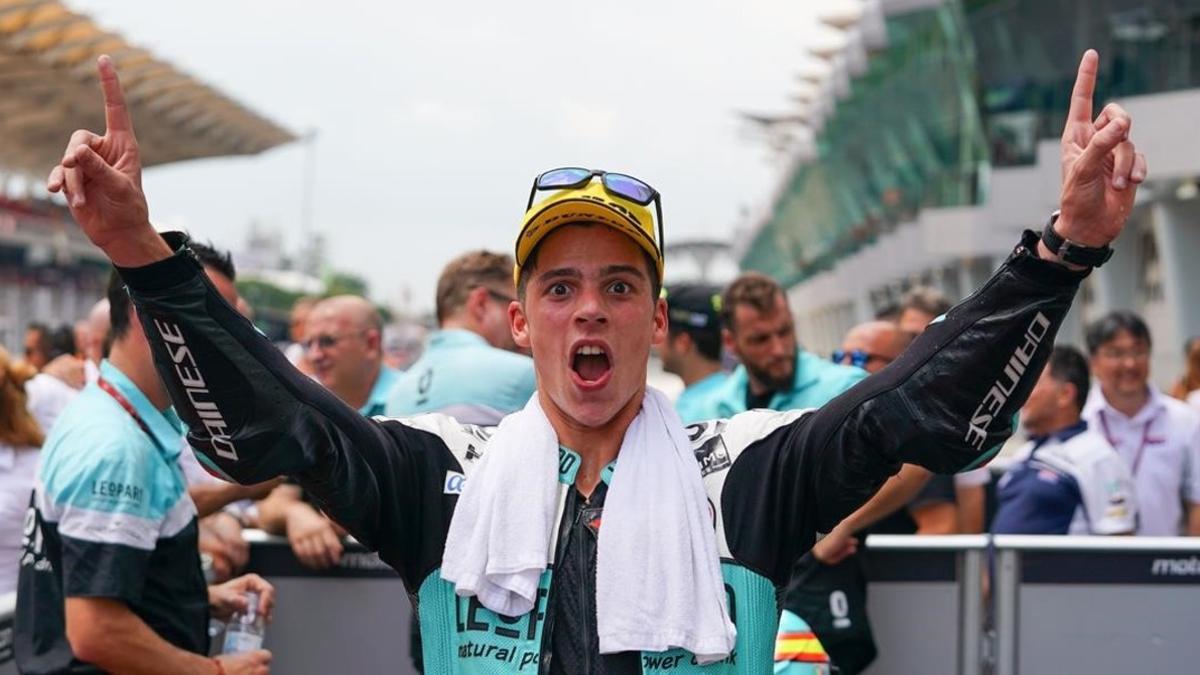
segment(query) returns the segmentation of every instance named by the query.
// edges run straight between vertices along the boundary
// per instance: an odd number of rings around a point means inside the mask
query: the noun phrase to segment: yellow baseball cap
[[[629,236],[654,259],[659,282],[663,279],[664,261],[653,212],[647,207],[609,193],[601,181],[595,177],[586,184],[578,187],[551,190],[547,198],[531,206],[526,212],[521,230],[516,240],[514,282],[519,284],[520,271],[529,256],[543,239],[557,228],[566,224],[595,223],[610,226]]]

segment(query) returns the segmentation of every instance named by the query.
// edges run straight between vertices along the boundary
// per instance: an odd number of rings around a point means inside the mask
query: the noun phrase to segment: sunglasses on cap
[[[537,191],[542,191],[580,188],[588,184],[596,177],[600,177],[603,187],[609,194],[642,206],[648,206],[653,203],[656,211],[659,251],[663,251],[663,220],[659,192],[640,179],[624,174],[577,167],[564,167],[547,171],[537,176],[531,189],[526,210],[532,208]]]

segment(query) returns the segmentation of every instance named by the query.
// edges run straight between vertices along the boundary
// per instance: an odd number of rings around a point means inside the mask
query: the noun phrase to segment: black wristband
[[[1100,267],[1112,257],[1114,251],[1110,246],[1098,247],[1087,247],[1064,238],[1053,228],[1060,214],[1056,211],[1050,218],[1042,232],[1041,239],[1048,249],[1066,263],[1090,267]]]

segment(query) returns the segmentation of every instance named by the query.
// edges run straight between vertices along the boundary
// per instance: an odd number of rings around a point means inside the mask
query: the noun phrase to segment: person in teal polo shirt
[[[748,271],[735,279],[726,290],[722,300],[723,335],[725,347],[742,362],[725,383],[714,402],[718,416],[728,417],[749,409],[764,408],[778,411],[820,407],[866,377],[868,373],[861,368],[836,364],[798,347],[793,317],[782,287],[769,276]],[[816,675],[829,672],[829,659],[824,648],[807,623],[797,614],[784,610],[777,639],[775,672],[790,675]],[[798,564],[793,575],[804,568]]]
[[[154,367],[149,344],[120,278],[114,273],[108,291],[113,343],[107,358],[100,363],[98,381],[88,385],[63,409],[43,445],[20,560],[14,647],[18,670],[29,675],[114,672],[267,672],[270,654],[264,650],[220,657],[216,664],[209,657],[209,615],[223,619],[244,606],[243,592],[257,591],[269,616],[275,589],[255,574],[207,588],[199,552],[197,512],[179,462],[185,430]],[[205,265],[206,273],[228,303],[237,300],[232,280],[213,266]],[[197,247],[197,256],[204,263],[209,247]]]
[[[434,412],[448,414],[460,422],[485,426],[496,425],[507,414],[523,408],[535,391],[536,385],[532,359],[516,351],[508,321],[509,306],[516,298],[513,276],[514,263],[511,256],[485,251],[473,251],[456,258],[443,269],[437,285],[436,307],[439,329],[433,333],[421,358],[399,377],[386,408],[387,416],[402,417]]]
[[[683,380],[685,388],[674,403],[683,423],[688,424],[714,418],[708,411],[727,376],[721,362],[720,288],[707,284],[677,284],[664,290],[668,305],[667,338],[657,349],[665,371],[676,375]]]
[[[750,409],[793,410],[819,407],[866,377],[867,373],[860,368],[835,364],[798,347],[793,317],[782,288],[771,278],[757,272],[746,272],[729,285],[722,299],[723,338],[725,348],[741,362],[723,385],[712,403],[714,417],[726,418]]]

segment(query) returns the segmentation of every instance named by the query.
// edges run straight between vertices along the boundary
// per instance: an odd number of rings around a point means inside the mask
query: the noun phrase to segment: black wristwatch
[[[1061,236],[1054,228],[1059,216],[1059,211],[1055,211],[1051,216],[1042,233],[1041,240],[1051,252],[1067,263],[1089,267],[1100,267],[1112,257],[1114,251],[1110,246],[1096,247],[1089,247],[1068,240]]]

